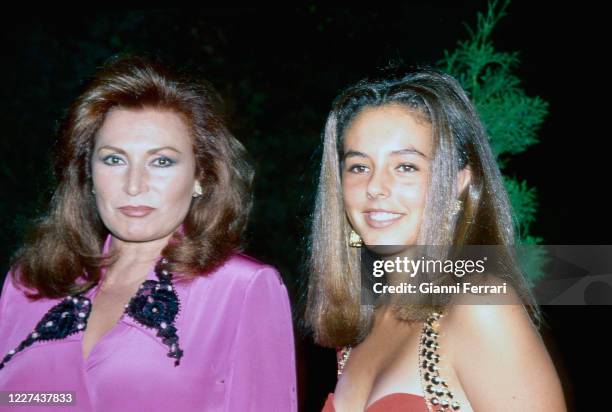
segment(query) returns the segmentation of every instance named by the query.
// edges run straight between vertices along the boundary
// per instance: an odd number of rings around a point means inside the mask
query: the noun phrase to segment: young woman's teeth
[[[377,221],[383,221],[392,220],[397,218],[401,216],[400,214],[385,212],[370,212],[369,215],[372,220]]]

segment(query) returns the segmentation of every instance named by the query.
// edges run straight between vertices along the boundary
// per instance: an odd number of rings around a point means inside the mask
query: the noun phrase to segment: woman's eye
[[[418,170],[414,165],[410,164],[401,164],[396,168],[402,172],[413,172]]]
[[[103,162],[108,165],[117,165],[121,163],[122,161],[123,160],[119,157],[115,155],[110,155],[103,158]]]
[[[163,156],[162,157],[156,158],[154,161],[155,165],[159,167],[168,167],[174,164],[175,162],[171,159],[167,157]]]
[[[368,167],[363,165],[356,164],[349,167],[348,171],[354,173],[365,173],[368,171]]]

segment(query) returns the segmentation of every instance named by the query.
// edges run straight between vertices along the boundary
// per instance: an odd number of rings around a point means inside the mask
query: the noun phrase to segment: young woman
[[[216,108],[217,95],[205,83],[176,76],[159,65],[140,58],[125,58],[111,61],[95,77],[68,111],[57,146],[55,169],[58,183],[49,213],[37,224],[29,242],[19,251],[4,284],[0,304],[0,390],[15,392],[62,392],[49,400],[69,410],[90,411],[144,410],[149,411],[297,411],[293,331],[287,291],[276,269],[237,252],[250,208],[252,172],[242,145],[231,135]],[[21,405],[19,398],[13,395],[13,408]]]
[[[363,247],[374,250],[382,245],[413,246],[513,245],[515,241],[508,198],[486,134],[474,108],[458,83],[449,76],[430,69],[421,69],[407,74],[360,82],[341,93],[334,102],[324,133],[324,150],[311,238],[311,277],[308,292],[307,320],[319,345],[339,348],[339,377],[334,394],[330,394],[323,409],[327,412],[364,411],[564,411],[565,405],[557,373],[538,332],[539,311],[517,267],[508,267],[505,273],[482,274],[486,284],[508,284],[503,304],[490,304],[491,294],[455,294],[444,304],[432,298],[430,304],[402,304],[401,298],[362,305],[361,275]]]

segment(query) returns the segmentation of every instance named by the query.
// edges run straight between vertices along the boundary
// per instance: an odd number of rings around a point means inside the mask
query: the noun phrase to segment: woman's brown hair
[[[344,210],[341,179],[344,132],[353,119],[364,109],[392,104],[401,106],[431,125],[434,147],[426,206],[417,244],[428,246],[494,245],[513,246],[515,241],[514,227],[509,201],[497,163],[491,150],[485,130],[473,105],[457,81],[450,76],[432,69],[423,68],[400,76],[393,75],[377,80],[363,80],[345,90],[335,99],[323,133],[323,155],[309,245],[309,266],[310,274],[305,321],[320,345],[334,347],[357,343],[367,335],[371,326],[373,307],[361,302],[361,255],[359,249],[348,247],[348,237],[352,228]],[[540,312],[522,274],[515,261],[510,256],[510,266],[503,276],[516,289],[536,321],[540,321]],[[440,306],[432,305],[407,305],[394,311],[397,318],[408,321],[423,320],[434,310],[440,310]],[[457,181],[457,173],[467,166],[471,172],[471,181],[466,189],[459,195],[456,185],[448,183]],[[456,199],[463,200],[463,209],[459,214],[451,213]]]
[[[162,253],[170,261],[171,269],[178,274],[176,280],[187,280],[198,274],[208,272],[220,264],[239,247],[252,202],[251,189],[253,174],[244,146],[229,133],[220,111],[220,98],[206,81],[172,73],[158,62],[139,57],[124,56],[110,59],[95,75],[69,109],[61,125],[54,152],[54,171],[58,184],[52,197],[48,213],[36,222],[25,243],[12,259],[13,275],[20,284],[37,292],[28,294],[33,298],[55,298],[84,291],[99,281],[102,267],[112,264],[118,256],[101,256],[103,242],[108,233],[98,214],[92,190],[91,158],[96,136],[110,110],[116,108],[136,109],[151,108],[177,113],[183,118],[190,130],[196,162],[196,176],[203,189],[203,195],[193,200],[181,230],[177,230]],[[82,274],[85,282],[76,282]]]

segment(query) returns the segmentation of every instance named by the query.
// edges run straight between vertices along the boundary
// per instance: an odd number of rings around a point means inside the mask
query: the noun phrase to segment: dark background
[[[419,1],[376,7],[332,7],[314,3],[302,6],[156,10],[40,10],[4,11],[0,28],[2,48],[0,118],[2,124],[0,175],[0,221],[2,232],[0,269],[6,273],[10,256],[18,246],[28,220],[44,212],[53,187],[48,158],[58,121],[85,81],[110,55],[126,51],[160,56],[170,64],[196,69],[215,85],[226,100],[231,129],[250,151],[257,169],[255,204],[249,230],[247,252],[278,267],[285,277],[297,315],[306,275],[302,265],[312,199],[320,157],[319,138],[331,101],[339,90],[393,60],[402,59],[408,64],[433,64],[468,35],[463,23],[474,27],[477,11],[486,11],[487,1]],[[540,132],[541,142],[514,158],[504,171],[538,188],[539,212],[531,230],[547,244],[609,244],[609,234],[608,109],[605,87],[608,80],[607,45],[604,49],[605,13],[588,4],[548,5],[515,0],[493,34],[494,45],[501,51],[520,51],[520,65],[515,69],[528,95],[537,95],[550,103],[550,113]],[[606,410],[603,372],[610,369],[609,347],[604,338],[612,312],[608,306],[543,307],[550,326],[543,333],[563,381],[568,401],[579,410],[598,405]],[[297,325],[301,411],[318,411],[335,382],[335,358],[333,350],[316,348]]]

